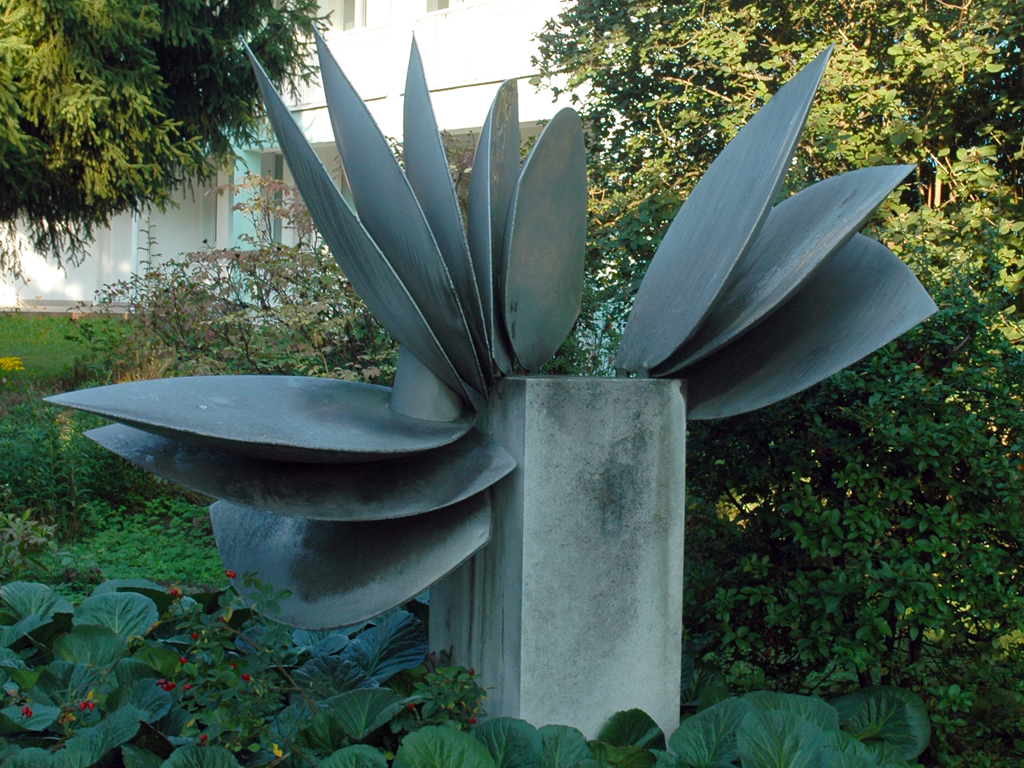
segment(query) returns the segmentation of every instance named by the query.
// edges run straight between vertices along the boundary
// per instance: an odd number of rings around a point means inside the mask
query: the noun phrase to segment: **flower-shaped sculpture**
[[[471,427],[498,378],[520,365],[534,372],[557,350],[580,313],[586,222],[586,180],[583,129],[576,112],[564,108],[547,124],[521,169],[516,81],[502,84],[485,123],[474,161],[465,229],[436,123],[418,51],[413,43],[405,95],[404,170],[322,39],[317,36],[322,78],[336,141],[358,216],[338,190],[256,60],[252,62],[281,148],[305,202],[341,268],[376,317],[402,346],[394,388],[303,377],[233,376],[182,378],[115,385],[55,396],[52,401],[99,414],[121,423],[90,432],[92,439],[156,474],[222,500],[210,506],[218,548],[230,571],[259,571],[263,579],[294,593],[282,604],[283,620],[309,629],[354,624],[408,600],[463,562],[487,542],[491,528],[490,486],[515,469],[510,454]],[[934,304],[909,270],[883,246],[857,233],[874,210],[911,170],[908,166],[864,169],[821,182],[774,206],[830,52],[826,51],[776,94],[717,159],[676,216],[648,271],[627,324],[617,359],[619,369],[644,376],[688,378],[690,414],[695,418],[718,417],[768,405],[821,380],[901,334],[934,311]]]

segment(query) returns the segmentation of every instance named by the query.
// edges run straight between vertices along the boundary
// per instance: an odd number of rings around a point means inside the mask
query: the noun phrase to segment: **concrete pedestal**
[[[573,725],[591,739],[615,711],[638,707],[649,713],[669,735],[678,724],[683,582],[685,411],[683,384],[671,380],[551,377],[505,378],[490,397],[479,427],[511,453],[520,466],[494,488],[494,526],[491,544],[431,589],[430,648],[452,650],[455,663],[475,668],[488,692],[485,708],[490,717],[515,716],[539,726],[552,723]]]

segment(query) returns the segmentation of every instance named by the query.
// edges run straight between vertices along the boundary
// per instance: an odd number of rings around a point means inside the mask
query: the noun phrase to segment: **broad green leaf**
[[[26,638],[30,633],[48,623],[48,618],[40,614],[32,614],[18,620],[15,624],[0,628],[0,647],[6,648],[15,647],[20,647],[19,642]]]
[[[141,719],[151,724],[165,716],[170,710],[173,700],[171,695],[150,678],[140,679],[129,687],[118,687],[109,695],[107,702],[107,708],[113,710],[128,706],[136,707],[141,713]]]
[[[61,715],[61,708],[40,703],[33,703],[29,705],[32,712],[32,716],[27,716],[22,713],[22,705],[14,705],[3,708],[0,712],[7,720],[0,722],[0,733],[10,734],[45,730]]]
[[[597,735],[597,740],[616,746],[635,746],[644,749],[665,749],[666,745],[664,733],[651,717],[641,709],[632,709],[618,712],[613,715]]]
[[[168,592],[166,588],[149,580],[138,578],[130,579],[112,579],[98,585],[92,594],[97,595],[116,593],[135,593],[151,599],[162,615],[178,598]]]
[[[55,766],[62,768],[88,768],[98,762],[111,751],[132,739],[139,730],[142,713],[132,707],[125,707],[107,715],[98,725],[78,731],[55,756]]]
[[[56,658],[79,664],[89,665],[101,669],[109,669],[128,652],[125,639],[106,627],[91,625],[75,626],[72,631],[58,639],[53,646],[53,651]]]
[[[0,587],[0,597],[9,609],[19,620],[34,614],[47,618],[56,613],[74,613],[74,607],[67,599],[59,595],[47,586],[38,583],[12,582]]]
[[[158,755],[146,749],[130,744],[124,744],[121,748],[122,757],[124,764],[124,768],[160,768],[162,761]]]
[[[393,768],[487,768],[496,768],[496,764],[485,747],[469,734],[452,729],[434,726],[428,726],[406,736],[394,759]]]
[[[89,597],[80,604],[74,617],[75,626],[94,625],[108,628],[120,637],[126,640],[131,637],[145,635],[148,631],[159,619],[157,607],[152,600],[139,594],[128,592],[112,592]]]
[[[153,668],[162,676],[166,678],[173,677],[179,666],[180,653],[168,648],[147,642],[135,652],[133,658],[146,664]]]
[[[878,768],[878,764],[872,758],[845,752],[840,752],[827,747],[824,749],[824,768]]]
[[[523,720],[505,717],[486,721],[473,728],[472,735],[485,746],[499,768],[538,768],[541,760],[542,746],[541,736],[535,727]]]
[[[302,728],[308,724],[313,716],[310,706],[304,699],[298,699],[277,713],[271,724],[271,731],[285,741],[294,742]]]
[[[427,637],[424,625],[409,612],[397,611],[383,619],[374,627],[363,632],[349,642],[342,653],[342,658],[352,661],[362,668],[368,677],[382,682],[398,672],[415,667],[422,663],[427,653]]]
[[[693,663],[693,667],[686,681],[685,688],[681,689],[682,703],[691,706],[698,705],[704,692],[709,689],[726,692],[724,696],[713,694],[716,698],[710,703],[713,704],[728,697],[728,691],[725,679],[717,668],[709,664],[702,662]]]
[[[229,750],[220,746],[213,746],[201,747],[190,745],[176,750],[161,764],[159,768],[239,768],[239,764]]]
[[[53,755],[49,752],[43,749],[34,747],[21,750],[13,755],[4,754],[2,764],[4,768],[53,768],[55,764]]]
[[[335,656],[323,656],[312,658],[291,674],[298,687],[304,690],[314,700],[324,699],[346,691],[377,686],[376,681],[371,681],[360,666],[350,660]]]
[[[120,660],[113,669],[109,681],[111,687],[130,687],[140,680],[147,679],[152,681],[161,675],[146,662],[129,657]]]
[[[44,668],[33,689],[33,697],[38,701],[45,701],[56,706],[60,706],[76,704],[87,697],[90,691],[96,691],[102,684],[102,679],[94,668],[57,659]]]
[[[825,731],[837,731],[839,727],[839,714],[836,709],[819,697],[815,696],[804,696],[792,694],[766,691],[757,691],[746,694],[743,698],[748,701],[759,711],[787,711],[796,714]]]
[[[653,749],[652,752],[656,759],[654,768],[687,768],[685,764],[675,755],[663,750]]]
[[[753,711],[744,717],[737,730],[737,747],[742,768],[819,768],[824,758],[825,736],[821,729],[793,713],[776,711],[767,712]]]
[[[541,768],[573,768],[579,761],[590,758],[592,754],[590,747],[582,733],[576,729],[566,725],[545,725],[538,730],[542,742]]]
[[[657,758],[651,751],[632,746],[615,746],[596,740],[589,743],[594,758],[602,763],[620,768],[654,768]]]
[[[836,699],[832,703],[840,713],[843,729],[863,742],[879,739],[895,747],[904,759],[912,760],[922,753],[930,741],[931,729],[926,707],[922,699],[911,691],[891,686],[873,686]]]
[[[841,730],[826,732],[826,747],[837,753],[855,755],[871,760],[873,759],[871,753],[863,743],[849,734]]]
[[[669,747],[693,768],[704,768],[715,763],[730,763],[738,757],[736,731],[746,715],[754,711],[753,705],[744,699],[729,698],[682,721],[669,740]]]
[[[729,698],[730,694],[727,687],[724,685],[710,685],[702,689],[697,701],[697,711],[699,712],[709,708]]]
[[[303,653],[308,653],[314,656],[328,656],[336,653],[343,649],[349,642],[348,635],[340,631],[315,631],[298,629],[291,632],[292,640],[295,646]]]
[[[342,693],[324,700],[317,705],[320,712],[326,712],[336,719],[344,730],[352,739],[357,741],[362,739],[371,732],[386,723],[402,707],[401,698],[393,690],[384,688],[354,690]]]
[[[31,691],[40,676],[44,672],[44,668],[28,669],[24,666],[24,662],[21,662],[21,666],[15,666],[14,659],[8,659],[4,665],[0,668],[9,678],[15,682],[20,690],[24,692]]]
[[[387,759],[376,749],[366,745],[352,745],[336,751],[319,764],[319,768],[387,768]]]

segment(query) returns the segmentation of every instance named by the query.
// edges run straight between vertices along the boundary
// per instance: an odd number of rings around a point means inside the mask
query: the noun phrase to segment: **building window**
[[[329,16],[329,24],[335,28],[345,31],[360,28],[386,25],[391,22],[391,0],[320,0],[320,14]],[[445,3],[446,8],[448,0],[437,0]]]
[[[427,0],[427,12],[432,12],[442,10],[449,8],[449,0]]]

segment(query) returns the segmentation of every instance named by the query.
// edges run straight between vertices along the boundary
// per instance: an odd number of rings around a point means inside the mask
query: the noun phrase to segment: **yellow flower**
[[[26,369],[18,357],[0,357],[0,369],[7,371],[21,371]]]

